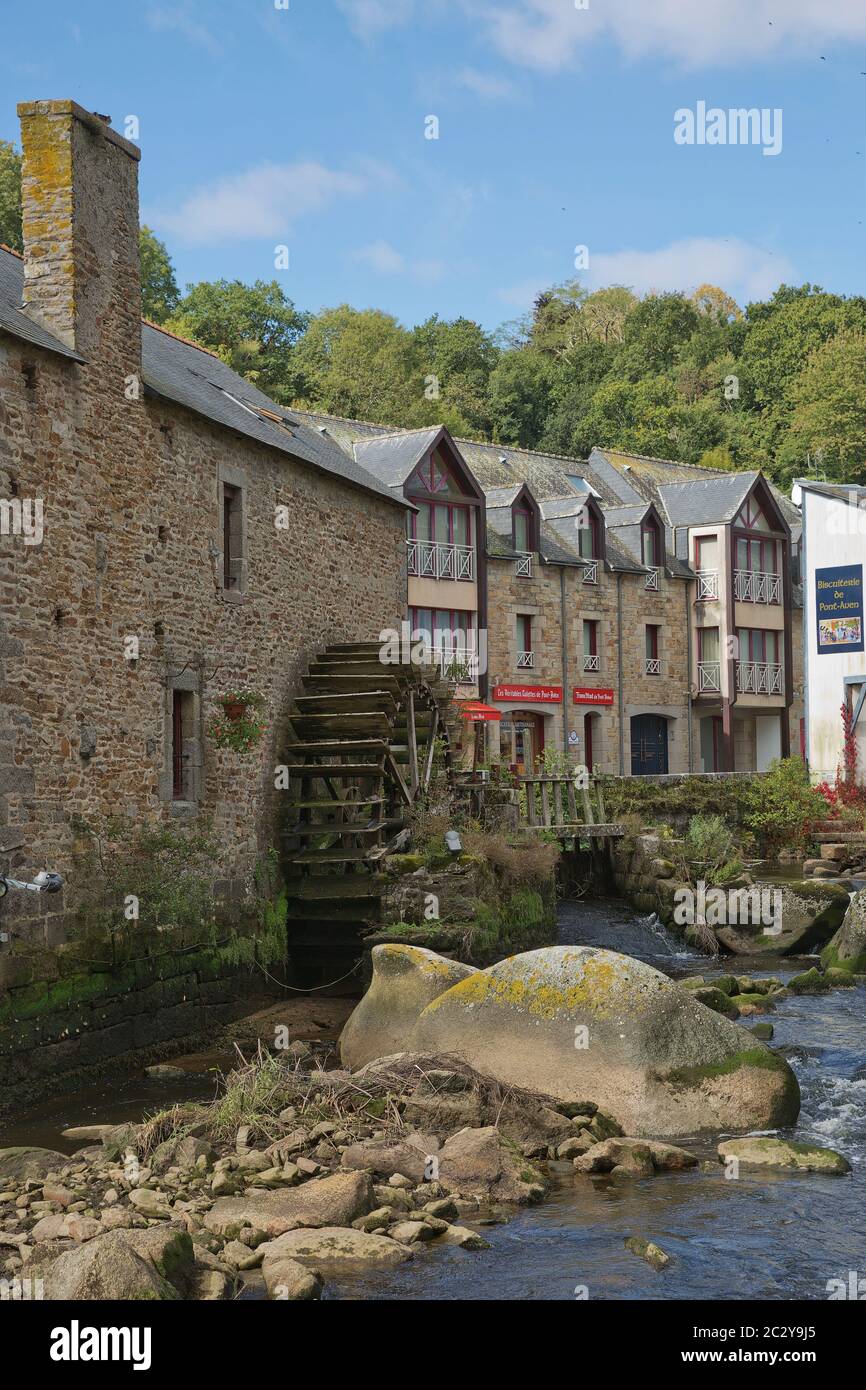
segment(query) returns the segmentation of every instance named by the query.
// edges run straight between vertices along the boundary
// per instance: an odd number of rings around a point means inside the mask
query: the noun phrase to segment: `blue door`
[[[631,718],[631,767],[632,775],[664,774],[668,772],[668,746],[667,719],[650,713]]]

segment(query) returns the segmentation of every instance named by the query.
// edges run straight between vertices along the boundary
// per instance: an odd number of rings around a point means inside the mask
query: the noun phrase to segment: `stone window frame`
[[[216,545],[219,555],[218,581],[222,600],[229,603],[245,603],[248,598],[249,562],[248,551],[248,507],[250,492],[249,479],[246,470],[219,460],[217,467],[217,526]],[[234,563],[237,567],[237,582],[232,588],[226,588],[224,580],[225,559],[224,554],[223,523],[224,489],[225,485],[236,489],[239,501],[239,516],[237,524],[239,547],[239,554]]]
[[[523,650],[519,636],[520,626],[520,619],[527,617],[531,619],[533,642],[537,642],[541,634],[541,622],[543,614],[542,606],[538,604],[521,603],[519,607],[513,608],[509,643],[509,656],[510,670],[518,672],[517,662],[519,653]],[[533,667],[529,668],[534,674],[538,674],[540,667],[539,654]]]
[[[204,784],[203,674],[201,668],[190,666],[180,671],[167,670],[164,684],[164,712],[163,767],[159,779],[159,798],[169,809],[173,818],[194,818],[200,810]],[[193,707],[190,721],[193,730],[192,737],[184,740],[184,756],[190,759],[187,769],[188,783],[188,795],[182,799],[174,798],[173,742],[173,718],[174,696],[176,691],[192,693]]]

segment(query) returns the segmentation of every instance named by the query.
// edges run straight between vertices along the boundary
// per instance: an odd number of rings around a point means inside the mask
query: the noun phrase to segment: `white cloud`
[[[650,251],[628,250],[610,253],[591,253],[586,282],[592,289],[617,283],[629,286],[638,292],[680,290],[689,293],[706,281],[719,286],[743,303],[764,297],[784,281],[790,281],[796,275],[793,266],[784,254],[771,252],[736,238],[704,238],[696,237],[673,242],[669,246]]]
[[[203,244],[257,237],[281,236],[300,218],[342,198],[361,195],[373,184],[370,176],[331,170],[316,162],[301,162],[288,165],[266,164],[222,179],[192,193],[175,209],[150,212],[149,219],[156,226],[189,243]]]
[[[494,100],[507,98],[513,95],[515,91],[514,84],[507,79],[490,73],[483,72],[471,67],[464,67],[453,76],[456,85],[472,92],[486,100]]]
[[[382,239],[359,249],[353,253],[353,259],[382,274],[398,274],[404,272],[406,264],[405,257],[389,244]]]
[[[497,297],[506,304],[521,311],[528,310],[533,304],[538,294],[552,285],[553,281],[549,278],[530,278],[509,287],[505,287],[497,291]]]
[[[206,50],[214,57],[222,53],[222,47],[216,36],[195,18],[187,5],[151,7],[146,14],[146,20],[150,27],[159,32],[170,32],[179,34],[195,45]]]
[[[406,23],[412,17],[414,6],[413,0],[337,0],[338,8],[347,18],[352,29],[363,38],[371,38],[389,28],[396,27]]]
[[[445,265],[442,261],[431,259],[410,260],[385,240],[379,240],[352,252],[352,259],[366,265],[379,274],[392,275],[408,275],[414,278],[428,283],[441,278],[445,271]]]
[[[835,42],[866,40],[866,6],[856,0],[732,0],[592,0],[586,10],[578,10],[567,0],[510,0],[495,6],[487,0],[463,0],[464,7],[486,25],[497,50],[512,62],[546,72],[570,68],[594,39],[612,39],[628,58],[669,57],[688,66],[717,65],[803,53],[816,58]]]
[[[691,292],[704,283],[718,285],[742,304],[768,296],[782,282],[790,282],[796,278],[795,268],[784,254],[772,252],[734,237],[728,238],[695,237],[680,240],[654,250],[626,250],[614,252],[591,252],[589,268],[581,277],[591,290],[615,284],[628,286],[638,294],[669,291]],[[555,281],[549,276],[531,278],[497,291],[497,298],[521,312],[530,308],[539,292],[551,287]]]

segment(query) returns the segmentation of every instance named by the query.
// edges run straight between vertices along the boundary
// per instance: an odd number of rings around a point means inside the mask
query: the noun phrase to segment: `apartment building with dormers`
[[[485,727],[488,760],[521,772],[534,767],[550,748],[595,771],[626,775],[759,770],[802,745],[802,646],[798,578],[799,512],[758,473],[733,474],[596,447],[585,460],[454,438],[446,430],[404,431],[302,411],[304,422],[333,438],[369,472],[420,511],[407,520],[409,575],[407,618],[413,631],[430,632],[444,666],[451,660],[463,628],[481,656],[459,693],[489,701],[501,718]],[[471,566],[471,578],[453,579],[460,566]],[[453,509],[466,507],[467,521],[454,521]],[[430,470],[435,456],[449,481]]]

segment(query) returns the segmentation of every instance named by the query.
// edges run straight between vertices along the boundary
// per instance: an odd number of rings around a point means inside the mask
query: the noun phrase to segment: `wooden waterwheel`
[[[311,663],[291,718],[295,741],[287,749],[290,780],[288,815],[282,835],[284,868],[289,894],[289,958],[300,985],[323,988],[345,973],[344,987],[357,986],[363,934],[379,921],[382,888],[376,865],[402,839],[414,806],[428,793],[438,750],[449,770],[452,687],[443,681],[437,666],[382,664],[378,642],[330,646]]]

